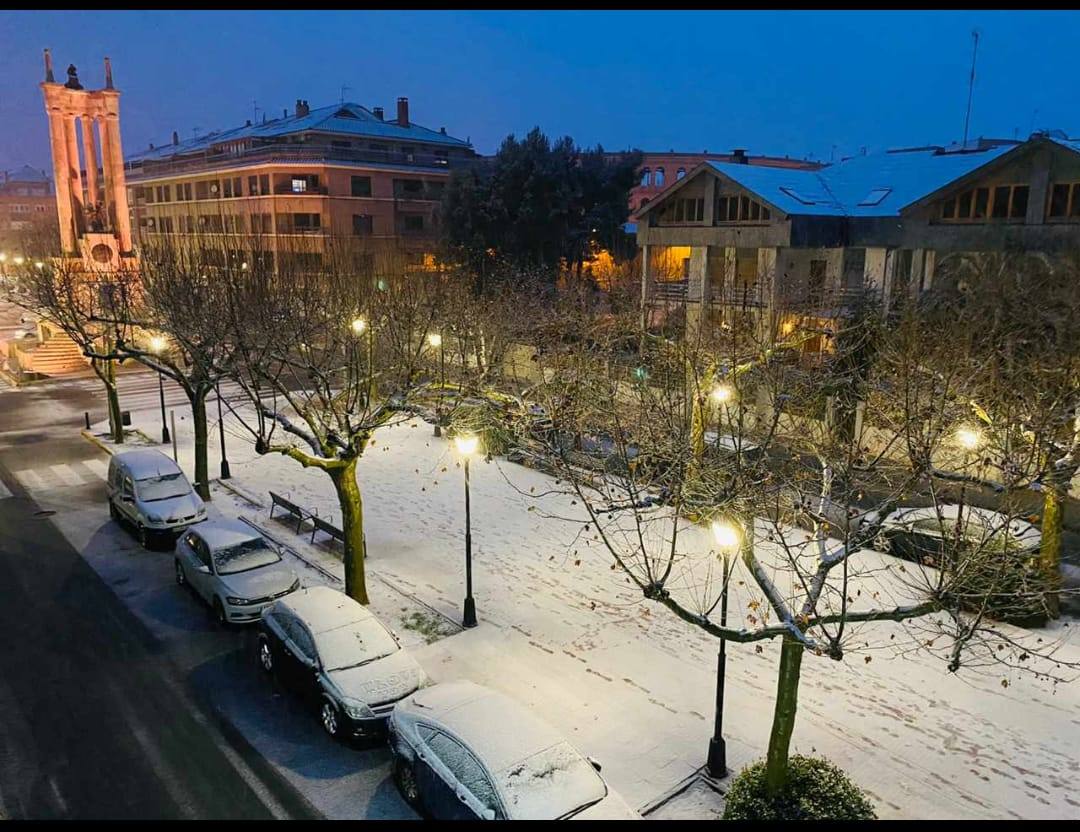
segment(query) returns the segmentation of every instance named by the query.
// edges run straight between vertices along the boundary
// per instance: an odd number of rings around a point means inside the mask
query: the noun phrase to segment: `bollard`
[[[121,421],[122,425],[126,427],[132,425],[130,411],[121,411]]]
[[[91,426],[89,412],[84,412],[86,430],[90,430]]]

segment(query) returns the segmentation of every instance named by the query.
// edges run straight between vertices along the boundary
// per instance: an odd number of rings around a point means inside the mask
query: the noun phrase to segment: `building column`
[[[70,183],[72,211],[76,235],[80,237],[85,225],[85,217],[83,206],[81,170],[75,122],[76,117],[72,114],[64,114],[64,131],[67,150],[68,178]]]
[[[118,114],[108,113],[104,119],[105,132],[109,138],[109,176],[110,186],[116,218],[114,232],[119,239],[122,254],[129,254],[132,249],[131,223],[127,205],[127,200],[119,126]]]
[[[896,264],[899,249],[885,249],[884,261],[882,271],[882,277],[880,302],[882,314],[887,315],[890,309],[895,283]]]
[[[649,264],[652,247],[646,243],[640,246],[641,262],[641,296],[640,300],[641,306],[641,327],[642,331],[646,331],[648,324],[648,314],[650,290],[650,283]]]
[[[780,261],[779,254],[780,248],[758,248],[757,285],[761,287],[760,294],[766,313],[763,318],[768,327],[767,334],[771,339],[777,332],[779,308],[779,276],[776,271]]]
[[[113,201],[110,189],[112,185],[108,162],[110,155],[109,137],[100,118],[94,118],[96,126],[100,150],[102,177],[101,189],[103,213],[107,226],[110,230],[115,228],[116,224],[113,214]]]
[[[911,297],[917,299],[920,294],[924,279],[924,271],[926,263],[926,249],[913,249],[912,251],[910,280],[908,289]]]
[[[68,147],[66,138],[64,117],[58,109],[50,109],[48,115],[51,151],[54,171],[54,186],[58,216],[61,248],[64,253],[73,253],[76,247],[76,237],[73,216],[72,198],[69,175],[70,167],[67,159]]]
[[[81,118],[83,150],[86,177],[86,205],[95,206],[99,203],[98,184],[97,155],[95,147],[94,130],[94,118],[85,115]]]
[[[708,278],[709,246],[691,246],[691,252],[687,285],[686,310],[686,335],[700,335],[708,317],[706,305],[708,301]]]

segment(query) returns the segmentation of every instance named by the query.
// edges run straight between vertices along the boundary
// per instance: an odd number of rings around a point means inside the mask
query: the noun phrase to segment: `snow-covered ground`
[[[604,777],[635,806],[646,807],[704,763],[712,723],[717,642],[639,596],[602,550],[574,538],[580,528],[530,510],[529,490],[547,491],[552,481],[542,473],[498,460],[472,463],[474,590],[480,626],[415,649],[414,654],[434,680],[469,679],[501,690],[530,706],[604,766]],[[901,635],[898,625],[884,623],[863,628],[868,645],[842,663],[810,656],[805,660],[793,751],[829,756],[871,794],[882,818],[1080,818],[1080,797],[1072,791],[1080,770],[1080,684],[1059,685],[1024,674],[947,672],[941,660],[916,651],[899,654],[890,648],[890,634]],[[370,572],[457,620],[464,594],[463,476],[449,445],[420,420],[381,430],[358,468],[364,498]],[[734,771],[765,753],[775,691],[777,645],[729,645],[725,724],[729,766]],[[234,483],[269,504],[268,488],[338,523],[340,516],[328,476],[279,456],[257,457],[243,429],[227,416],[228,452]],[[181,466],[192,473],[190,420],[176,410]],[[1046,639],[1064,638],[1060,656],[1080,660],[1080,638],[1060,624]],[[152,436],[161,416],[154,410],[132,413],[134,424]],[[581,511],[558,495],[546,498],[547,511],[569,515]],[[267,512],[236,497],[234,511],[266,520]],[[218,470],[216,425],[210,442],[210,471]]]

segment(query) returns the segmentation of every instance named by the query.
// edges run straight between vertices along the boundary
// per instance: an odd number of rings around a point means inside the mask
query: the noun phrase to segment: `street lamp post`
[[[220,381],[218,381],[215,386],[217,401],[218,416],[221,453],[220,476],[221,479],[229,479],[231,475],[228,461],[226,457],[226,448],[220,388]]]
[[[441,334],[437,333],[431,333],[427,336],[427,340],[430,346],[439,350],[439,399],[436,408],[436,423],[434,427],[434,437],[440,437],[442,432],[442,403],[443,389],[445,384],[444,369],[444,357],[443,340]]]
[[[715,386],[711,392],[710,396],[717,405],[717,429],[716,446],[719,450],[721,446],[721,439],[723,419],[723,412],[722,408],[726,408],[735,398],[735,390],[729,385],[725,383],[720,383]]]
[[[707,759],[707,770],[712,777],[721,778],[727,775],[726,756],[726,742],[722,736],[726,664],[726,639],[721,637],[718,655],[714,735],[710,740]],[[730,570],[730,556],[739,549],[742,539],[742,533],[736,525],[726,521],[717,521],[712,524],[712,531],[723,558],[721,607],[720,627],[726,627],[728,603],[728,590]]]
[[[956,525],[957,543],[963,534],[963,513],[965,505],[967,479],[969,475],[968,470],[970,459],[970,454],[981,446],[983,442],[983,434],[977,427],[963,426],[956,431],[955,438],[958,444],[963,450],[963,467],[960,492],[958,504]]]
[[[477,450],[478,440],[475,435],[465,434],[455,437],[455,444],[464,461],[465,499],[465,520],[466,524],[465,539],[466,591],[463,612],[463,626],[467,628],[475,627],[477,623],[475,605],[472,593],[471,515],[470,510],[470,493],[469,489],[470,481],[469,463],[471,455]]]
[[[159,371],[159,391],[162,426],[162,444],[168,444],[170,441],[170,434],[167,426],[166,419],[164,388],[163,382],[164,374]],[[166,342],[164,338],[160,336],[153,336],[150,341],[151,351],[156,355],[160,356],[166,346]]]

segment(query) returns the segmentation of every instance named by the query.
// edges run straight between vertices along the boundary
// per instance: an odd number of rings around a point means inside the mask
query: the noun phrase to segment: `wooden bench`
[[[279,507],[286,511],[290,516],[296,518],[297,522],[296,533],[300,532],[303,522],[309,519],[314,519],[310,513],[302,508],[272,491],[268,491],[272,501],[270,513],[271,520],[273,517],[274,508]]]
[[[340,541],[344,547],[345,540],[343,531],[324,520],[316,516],[310,516],[313,525],[311,537],[311,542],[314,543],[317,532],[322,531],[333,539]]]

